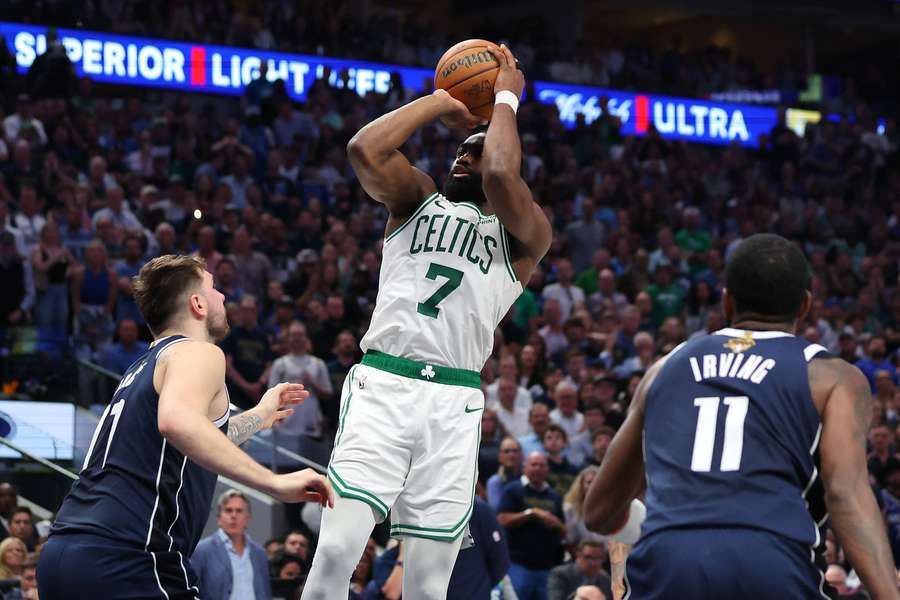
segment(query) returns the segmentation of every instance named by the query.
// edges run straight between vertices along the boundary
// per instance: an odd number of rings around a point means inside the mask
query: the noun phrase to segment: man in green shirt
[[[672,280],[672,265],[668,259],[661,259],[654,270],[654,281],[645,289],[652,299],[652,318],[657,327],[662,323],[665,318],[679,315],[684,307],[685,292],[683,288]]]
[[[699,228],[700,213],[698,208],[694,207],[686,207],[683,213],[683,228],[676,233],[675,238],[675,243],[689,254],[688,259],[692,253],[705,253],[711,248],[711,239],[709,233]]]

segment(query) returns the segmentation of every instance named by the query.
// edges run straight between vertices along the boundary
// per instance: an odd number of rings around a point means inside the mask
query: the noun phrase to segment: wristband
[[[515,93],[508,90],[501,90],[495,94],[495,105],[501,104],[505,104],[511,107],[516,114],[519,106],[519,100]]]

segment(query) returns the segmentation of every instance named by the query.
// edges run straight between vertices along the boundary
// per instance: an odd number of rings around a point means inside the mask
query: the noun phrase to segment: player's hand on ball
[[[276,423],[283,421],[292,415],[294,411],[292,406],[302,403],[309,395],[302,384],[286,383],[281,383],[267,390],[258,404],[263,419],[261,429],[269,429]]]
[[[323,506],[334,507],[334,493],[331,486],[326,477],[308,468],[300,471],[285,474],[275,475],[272,496],[284,502],[315,502]]]
[[[499,48],[488,47],[487,50],[493,55],[500,65],[500,69],[494,84],[494,93],[506,90],[514,93],[516,97],[521,99],[524,90],[525,80],[523,72],[518,68],[518,64],[513,54],[505,44],[501,44]]]
[[[442,122],[449,128],[459,128],[472,129],[484,123],[485,120],[471,113],[464,103],[452,97],[446,90],[440,89],[436,89],[432,94],[444,103],[445,109],[441,116]]]

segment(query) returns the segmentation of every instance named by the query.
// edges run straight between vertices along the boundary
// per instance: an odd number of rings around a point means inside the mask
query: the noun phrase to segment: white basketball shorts
[[[396,537],[412,536],[451,542],[466,530],[471,513],[476,482],[481,417],[485,403],[478,372],[421,363],[370,350],[349,372],[342,390],[339,426],[328,471],[329,479],[339,496],[360,500],[370,505],[381,521],[391,513],[391,536]]]

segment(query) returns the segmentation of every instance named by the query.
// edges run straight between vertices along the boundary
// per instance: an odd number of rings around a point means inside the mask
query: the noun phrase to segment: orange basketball
[[[469,39],[456,44],[446,51],[439,61],[435,70],[434,80],[436,88],[444,89],[453,97],[464,103],[473,114],[488,119],[492,117],[494,98],[494,85],[499,69],[499,63],[487,49],[489,47],[500,48],[496,43],[480,39]]]

